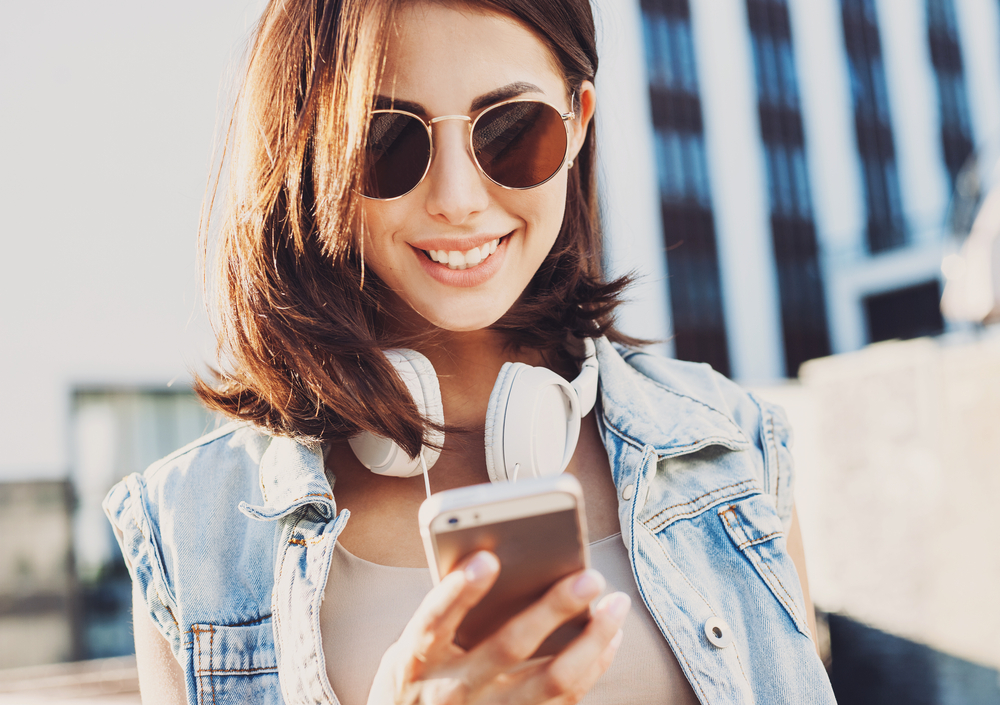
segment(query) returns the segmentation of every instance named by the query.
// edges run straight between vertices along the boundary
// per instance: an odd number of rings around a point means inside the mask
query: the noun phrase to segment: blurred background
[[[595,0],[603,61],[598,75],[602,200],[609,273],[635,270],[642,275],[620,320],[627,333],[663,340],[662,353],[705,362],[787,409],[796,434],[797,498],[826,663],[841,703],[1000,703],[1000,324],[1000,0]],[[213,360],[213,342],[201,300],[196,243],[198,218],[213,153],[249,32],[264,0],[176,1],[165,4],[60,1],[5,4],[0,32],[0,234],[0,396],[0,697],[0,702],[136,702],[128,577],[99,503],[111,484],[215,427],[190,392],[191,371]]]

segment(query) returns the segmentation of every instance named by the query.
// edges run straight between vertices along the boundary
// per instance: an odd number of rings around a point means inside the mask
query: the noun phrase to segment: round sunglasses
[[[569,121],[575,118],[575,112],[563,113],[550,104],[535,100],[514,99],[492,105],[474,118],[463,115],[448,115],[426,120],[410,112],[398,110],[373,110],[369,126],[360,193],[368,199],[390,200],[402,197],[414,189],[423,179],[429,170],[434,151],[432,125],[447,120],[462,120],[470,123],[470,146],[477,168],[495,184],[508,189],[529,189],[543,184],[554,176],[566,161],[569,144]]]

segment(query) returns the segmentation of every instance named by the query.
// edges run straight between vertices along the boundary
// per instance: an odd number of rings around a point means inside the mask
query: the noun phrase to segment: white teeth
[[[438,250],[425,250],[432,261],[444,264],[453,270],[462,270],[479,265],[495,252],[501,238],[497,238],[477,248],[473,248],[465,252]]]

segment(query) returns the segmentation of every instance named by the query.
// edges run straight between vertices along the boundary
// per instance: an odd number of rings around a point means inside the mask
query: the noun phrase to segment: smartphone
[[[573,475],[561,474],[556,476],[522,480],[515,483],[475,485],[436,493],[424,501],[419,511],[420,529],[431,573],[435,585],[465,557],[481,549],[493,552],[499,559],[500,571],[497,581],[481,601],[472,608],[457,630],[455,643],[466,649],[471,649],[494,633],[511,618],[536,601],[556,582],[567,575],[590,567],[582,490]],[[554,655],[580,633],[590,618],[588,609],[553,631],[533,657]]]

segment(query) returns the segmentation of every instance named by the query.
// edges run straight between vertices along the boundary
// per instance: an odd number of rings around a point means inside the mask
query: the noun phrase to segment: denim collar
[[[732,450],[744,450],[752,445],[727,408],[722,390],[712,383],[705,388],[692,389],[691,375],[672,375],[670,367],[675,361],[648,356],[652,364],[658,365],[658,379],[653,379],[637,369],[604,337],[596,340],[600,374],[600,398],[604,424],[612,432],[640,450],[650,445],[661,458],[679,455],[713,445],[719,445]],[[647,355],[641,352],[625,352],[628,358]],[[706,381],[714,381],[714,376],[704,375]]]
[[[328,520],[336,515],[336,506],[331,487],[325,473],[322,445],[318,443],[309,443],[282,436],[273,436],[260,461],[259,475],[263,504],[257,507],[241,501],[239,508],[246,515],[259,520],[272,520],[280,518],[305,505],[311,505]]]
[[[722,410],[725,406],[721,389],[710,395],[700,388],[698,398],[685,392],[683,381],[671,379],[668,367],[664,367],[659,379],[652,379],[633,367],[607,339],[603,337],[595,340],[599,365],[601,406],[605,427],[640,450],[650,445],[661,458],[679,455],[713,445],[741,451],[752,445],[730,414]],[[273,520],[287,515],[302,506],[311,505],[329,520],[337,514],[331,486],[325,473],[322,446],[317,443],[306,443],[282,436],[274,436],[261,460],[259,473],[263,504],[257,507],[241,501],[240,510],[246,515],[259,520]]]

